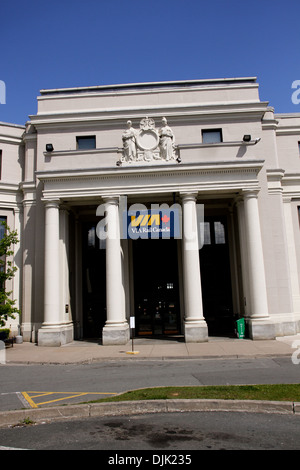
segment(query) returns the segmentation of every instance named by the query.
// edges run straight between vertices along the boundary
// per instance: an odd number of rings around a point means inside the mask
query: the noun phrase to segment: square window
[[[200,225],[200,233],[201,241],[203,244],[204,245],[211,245],[211,238],[210,227],[210,223],[208,222],[201,222]]]
[[[0,216],[0,239],[1,241],[4,236],[6,231],[5,225],[3,225],[3,221],[5,223],[7,223],[7,217],[5,216]]]
[[[225,228],[223,223],[219,221],[215,222],[214,222],[215,240],[215,244],[224,244],[226,243],[225,236]]]
[[[76,139],[77,145],[77,149],[86,150],[91,149],[95,149],[96,147],[96,137],[94,136],[77,136]]]
[[[223,141],[222,136],[222,130],[220,129],[210,129],[206,130],[202,130],[202,142],[210,144],[211,143],[218,143]]]

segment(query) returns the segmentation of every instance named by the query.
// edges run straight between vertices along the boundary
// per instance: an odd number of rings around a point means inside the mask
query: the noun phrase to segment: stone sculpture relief
[[[167,161],[172,159],[175,158],[174,149],[175,139],[173,133],[171,129],[168,125],[167,123],[167,119],[164,117],[162,120],[162,126],[159,131],[159,135],[160,141],[159,143],[160,147],[161,158]]]
[[[155,127],[155,121],[151,118],[145,117],[140,122],[140,128],[137,130],[132,127],[132,122],[127,120],[127,128],[122,135],[123,147],[122,152],[121,163],[143,162],[160,161],[165,161],[167,162],[176,159],[175,150],[175,138],[171,128],[168,126],[166,117],[162,118],[162,126],[158,131]]]
[[[136,158],[136,130],[132,127],[132,123],[129,119],[129,121],[127,121],[127,128],[124,132],[122,136],[123,144],[123,149],[124,157],[125,161],[134,161]]]

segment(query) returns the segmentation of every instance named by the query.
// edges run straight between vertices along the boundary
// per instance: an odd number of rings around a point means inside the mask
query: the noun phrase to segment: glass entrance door
[[[173,239],[164,240],[133,240],[134,291],[136,324],[136,333],[140,336],[172,335],[180,333],[180,316],[179,297],[178,274],[177,240]]]

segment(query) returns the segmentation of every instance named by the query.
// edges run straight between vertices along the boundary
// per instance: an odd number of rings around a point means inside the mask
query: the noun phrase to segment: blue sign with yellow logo
[[[179,208],[169,208],[167,209],[149,209],[132,211],[134,210],[125,211],[123,221],[123,229],[126,234],[123,238],[136,239],[140,238],[147,239],[157,239],[161,238],[165,239],[172,238],[180,238],[181,234],[180,225],[181,224]]]

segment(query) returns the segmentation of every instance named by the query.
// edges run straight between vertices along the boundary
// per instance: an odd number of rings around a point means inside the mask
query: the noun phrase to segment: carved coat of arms
[[[140,121],[140,127],[138,130],[133,128],[131,120],[127,121],[127,129],[122,133],[123,149],[121,160],[122,163],[161,161],[168,161],[176,159],[175,150],[175,137],[170,127],[168,126],[166,118],[162,118],[162,125],[160,129],[156,130],[154,119],[146,117]]]

